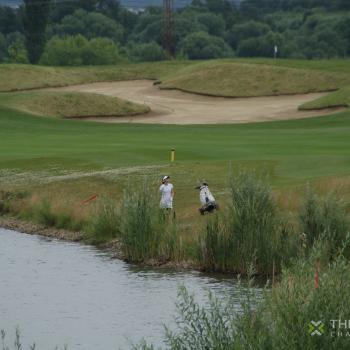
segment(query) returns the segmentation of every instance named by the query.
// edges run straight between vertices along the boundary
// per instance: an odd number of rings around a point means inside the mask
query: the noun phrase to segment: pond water
[[[29,350],[29,344],[35,343],[38,350],[54,350],[56,345],[60,348],[67,344],[69,350],[129,349],[132,343],[137,343],[143,338],[158,346],[162,345],[164,324],[173,325],[178,286],[184,284],[200,303],[206,303],[208,290],[215,292],[219,297],[228,292],[233,294],[237,287],[235,279],[229,276],[224,277],[205,275],[195,271],[165,271],[161,269],[139,268],[111,258],[108,254],[93,247],[80,244],[48,239],[0,229],[0,329],[6,330],[7,334],[6,338],[9,345],[13,345],[15,328],[19,326],[23,348]]]

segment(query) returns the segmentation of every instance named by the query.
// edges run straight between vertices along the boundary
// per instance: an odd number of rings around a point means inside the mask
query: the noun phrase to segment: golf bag
[[[207,212],[211,213],[214,211],[219,209],[218,205],[216,202],[214,197],[210,191],[207,183],[202,183],[202,185],[198,186],[199,191],[200,201],[202,205],[199,209],[200,214],[203,215]]]

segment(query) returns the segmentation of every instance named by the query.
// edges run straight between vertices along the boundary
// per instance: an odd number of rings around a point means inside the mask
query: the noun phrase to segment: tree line
[[[272,57],[276,45],[279,57],[316,59],[321,58],[346,57],[350,56],[350,0],[243,0],[239,7],[227,0],[193,0],[190,5],[177,9],[173,16],[173,28],[172,39],[177,58],[202,59],[229,57]],[[48,0],[23,0],[23,4],[15,9],[0,5],[0,62],[36,63],[55,65],[112,64],[121,61],[155,61],[170,58],[168,53],[163,49],[162,21],[163,17],[162,7],[149,7],[143,10],[127,9],[115,0],[76,0],[72,1]]]

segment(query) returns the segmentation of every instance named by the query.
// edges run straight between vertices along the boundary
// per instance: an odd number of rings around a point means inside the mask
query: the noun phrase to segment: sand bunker
[[[83,119],[112,123],[123,123],[127,122],[142,123],[175,124],[208,124],[231,123],[243,123],[293,119],[312,117],[328,114],[341,110],[341,108],[336,108],[318,111],[299,111],[297,106],[325,95],[328,93],[317,93],[298,95],[289,95],[265,97],[241,98],[225,98],[204,96],[173,90],[161,90],[149,80],[135,80],[129,81],[96,83],[73,86],[62,88],[67,91],[89,92],[118,97],[137,103],[143,103],[151,108],[151,112],[143,115],[128,117],[91,117]]]

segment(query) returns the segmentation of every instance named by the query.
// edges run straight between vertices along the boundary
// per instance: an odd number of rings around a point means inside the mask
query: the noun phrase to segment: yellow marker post
[[[172,149],[171,152],[171,162],[174,162],[175,160],[175,149]]]

